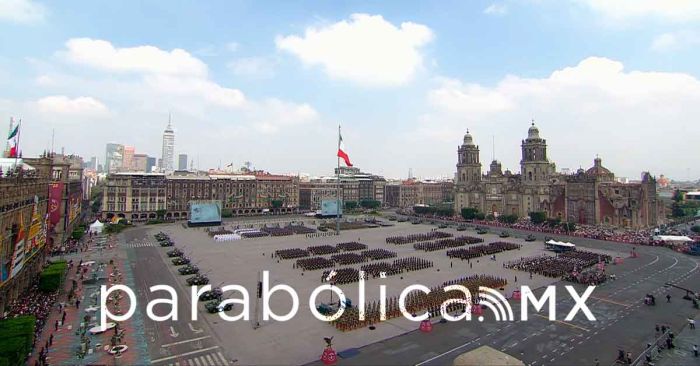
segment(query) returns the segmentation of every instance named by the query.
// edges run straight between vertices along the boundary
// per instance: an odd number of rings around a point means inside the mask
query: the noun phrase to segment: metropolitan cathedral
[[[487,173],[483,175],[478,146],[469,132],[464,136],[463,144],[458,149],[457,173],[455,177],[455,210],[458,215],[462,208],[470,207],[486,214],[527,216],[531,212],[544,212],[548,218],[580,224],[597,225],[635,229],[656,226],[661,206],[656,191],[656,180],[648,172],[644,172],[640,183],[622,183],[617,181],[613,173],[602,166],[602,160],[596,156],[592,167],[587,170],[580,169],[574,174],[557,173],[555,164],[547,159],[547,141],[541,137],[538,129],[533,122],[521,144],[520,173],[516,174],[508,170],[503,171],[500,162],[492,160]]]

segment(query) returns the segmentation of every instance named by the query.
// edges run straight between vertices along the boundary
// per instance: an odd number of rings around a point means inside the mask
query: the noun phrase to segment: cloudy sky
[[[607,0],[391,1],[362,3],[355,1],[70,1],[0,0],[0,128],[6,128],[11,116],[23,119],[21,147],[25,155],[37,154],[51,145],[51,130],[55,130],[55,149],[103,160],[107,141],[136,146],[136,151],[160,156],[161,135],[171,112],[176,133],[176,153],[188,153],[202,168],[251,161],[255,167],[275,172],[330,173],[336,165],[337,124],[342,122],[344,142],[356,167],[391,177],[405,177],[410,167],[418,177],[453,176],[457,148],[468,128],[474,136],[485,168],[494,156],[507,168],[518,171],[520,144],[533,118],[549,144],[549,158],[561,168],[589,167],[597,153],[616,175],[637,178],[643,169],[680,179],[700,177],[700,2],[692,0]]]

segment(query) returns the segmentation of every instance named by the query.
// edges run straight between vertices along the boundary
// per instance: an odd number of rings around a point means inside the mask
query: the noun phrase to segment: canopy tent
[[[653,240],[660,241],[677,243],[693,242],[693,239],[692,239],[687,236],[664,235],[663,235],[659,235],[657,236],[653,236]]]
[[[575,248],[576,247],[575,244],[574,244],[567,242],[563,242],[552,240],[550,240],[546,242],[546,244],[553,245],[555,245],[563,247]]]
[[[98,220],[97,220],[92,224],[90,225],[89,230],[90,233],[96,233],[98,234],[103,232],[104,226],[105,225]]]

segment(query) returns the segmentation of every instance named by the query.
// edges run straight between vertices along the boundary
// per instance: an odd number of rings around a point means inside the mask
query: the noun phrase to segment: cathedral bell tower
[[[481,181],[481,164],[479,158],[479,147],[475,145],[471,134],[470,134],[468,130],[464,137],[463,145],[458,148],[458,159],[456,183],[462,185],[470,185]]]
[[[549,176],[554,173],[553,165],[547,160],[547,147],[545,139],[540,138],[539,133],[539,129],[535,126],[534,121],[528,131],[528,135],[527,139],[523,140],[521,146],[522,150],[521,167],[522,182],[527,185],[540,184],[547,183]]]
[[[457,172],[455,178],[455,205],[454,203],[455,214],[459,215],[462,208],[471,207],[481,208],[479,194],[482,175],[481,170],[481,164],[479,158],[479,147],[475,145],[471,134],[468,131],[464,136],[463,144],[458,147],[458,155]]]

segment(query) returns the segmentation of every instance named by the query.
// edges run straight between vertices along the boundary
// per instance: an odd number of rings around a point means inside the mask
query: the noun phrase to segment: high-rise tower
[[[161,163],[160,169],[167,174],[174,172],[174,153],[175,135],[171,125],[171,118],[169,114],[169,119],[168,124],[163,134],[162,150]]]

